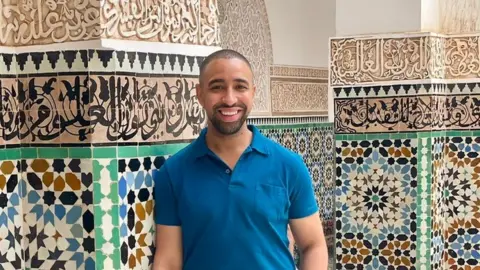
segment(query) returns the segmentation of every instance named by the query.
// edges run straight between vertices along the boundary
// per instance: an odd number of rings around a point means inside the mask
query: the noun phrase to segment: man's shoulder
[[[190,163],[191,158],[194,153],[194,142],[196,141],[192,141],[192,142],[169,157],[166,160],[164,164],[169,171],[173,171],[178,172],[183,170],[179,170],[180,168],[185,166],[185,165]]]
[[[297,166],[304,162],[303,161],[302,157],[297,153],[290,149],[271,139],[267,138],[267,146],[272,157],[283,163],[288,164],[296,165]]]

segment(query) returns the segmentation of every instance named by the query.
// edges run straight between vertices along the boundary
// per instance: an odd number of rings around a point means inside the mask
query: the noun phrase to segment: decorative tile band
[[[418,89],[422,92],[427,93],[426,89],[437,89],[439,94],[431,95],[420,95],[389,97],[376,97],[373,93],[372,97],[367,98],[349,99],[337,99],[334,101],[335,105],[335,127],[336,133],[364,133],[425,131],[451,129],[480,129],[480,119],[477,115],[479,94],[477,91],[480,90],[477,84],[465,84],[461,85],[449,85],[442,87],[428,85],[424,85]],[[449,91],[457,93],[457,89],[462,89],[460,94],[448,94]]]
[[[480,36],[476,35],[464,36],[441,36],[429,34],[425,34],[421,36],[385,37],[372,38],[368,37],[346,38],[335,38],[331,40],[330,47],[330,86],[369,84],[378,82],[407,81],[418,81],[436,79],[461,79],[476,80],[480,79]]]
[[[129,0],[120,2],[111,0],[103,1],[66,1],[59,3],[43,0],[37,1],[28,1],[21,6],[16,0],[3,3],[3,9],[9,11],[0,15],[0,20],[5,25],[0,35],[0,44],[8,46],[42,45],[46,44],[106,38],[163,42],[214,45],[219,43],[218,13],[216,0],[199,0],[195,1],[179,0],[168,1],[164,0],[154,1]]]
[[[37,52],[13,54],[0,54],[0,76],[10,76],[38,75],[38,73],[56,73],[79,72],[129,72],[145,74],[172,74],[199,75],[199,67],[205,57],[170,54],[148,53],[129,51],[99,50],[89,50],[54,51],[44,52]]]
[[[166,76],[160,77],[144,77],[108,74],[110,75],[75,75],[48,77],[28,77],[16,79],[0,79],[0,84],[2,93],[0,127],[2,134],[2,143],[11,144],[52,143],[56,144],[126,142],[154,142],[193,139],[204,125],[207,116],[196,99],[194,89],[197,79],[186,77]]]

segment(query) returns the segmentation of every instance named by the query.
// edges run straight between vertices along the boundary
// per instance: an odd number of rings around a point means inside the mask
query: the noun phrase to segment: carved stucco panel
[[[218,45],[219,40],[218,13],[216,0],[106,0],[102,1],[94,0],[0,0],[0,45],[9,46],[18,46],[46,44],[104,38],[193,44],[208,45]]]
[[[269,23],[265,4],[263,0],[219,0],[218,4],[220,11],[220,23],[221,47],[228,48],[236,50],[245,55],[251,63],[255,77],[255,81],[257,88],[253,113],[260,114],[270,114],[269,66],[273,63],[273,57]]]
[[[337,86],[361,84],[367,84],[375,82],[383,82],[417,80],[444,79],[452,80],[480,79],[480,35],[446,36],[438,36],[377,38],[363,39],[359,38],[337,39],[331,39],[331,51],[330,78],[332,86]]]

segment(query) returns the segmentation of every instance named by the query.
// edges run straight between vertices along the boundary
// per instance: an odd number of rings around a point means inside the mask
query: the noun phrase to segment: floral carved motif
[[[208,45],[216,45],[219,41],[216,0],[107,0],[103,1],[93,0],[0,0],[0,44],[8,46],[19,46],[56,43],[104,38],[195,44]]]

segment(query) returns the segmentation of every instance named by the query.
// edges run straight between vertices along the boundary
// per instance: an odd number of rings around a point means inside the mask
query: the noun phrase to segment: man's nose
[[[222,101],[226,104],[232,106],[230,105],[234,105],[237,101],[237,99],[235,93],[233,89],[228,89],[225,93],[225,94]]]

